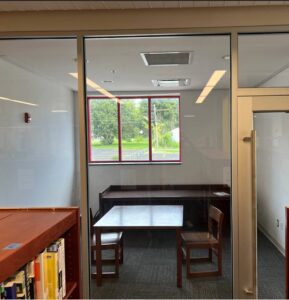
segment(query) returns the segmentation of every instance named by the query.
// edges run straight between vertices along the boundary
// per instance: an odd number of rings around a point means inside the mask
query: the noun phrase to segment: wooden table
[[[180,233],[183,226],[183,206],[177,205],[139,205],[133,206],[115,206],[96,223],[94,225],[96,236],[96,269],[97,273],[96,280],[99,287],[102,283],[102,270],[101,247],[100,249],[101,241],[101,230],[106,229],[121,230],[133,230],[137,229],[142,230],[170,229],[176,231],[176,241],[177,263],[177,287],[182,287],[182,264],[181,241]]]
[[[100,213],[105,215],[114,205],[182,205],[184,208],[184,225],[190,224],[196,229],[206,228],[207,224],[207,213],[209,204],[212,204],[224,212],[225,216],[224,222],[227,229],[230,225],[230,190],[229,186],[220,184],[208,184],[190,185],[176,184],[174,185],[111,185],[99,194]]]

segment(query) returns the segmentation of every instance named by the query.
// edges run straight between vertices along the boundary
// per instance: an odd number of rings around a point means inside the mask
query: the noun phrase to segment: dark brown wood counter
[[[212,204],[221,209],[225,215],[225,223],[228,227],[230,224],[230,190],[229,186],[220,184],[205,184],[201,185],[112,185],[99,194],[100,208],[101,215],[103,215],[115,205],[184,205],[184,222],[185,226],[192,227],[196,226],[198,227],[206,225],[208,204]]]

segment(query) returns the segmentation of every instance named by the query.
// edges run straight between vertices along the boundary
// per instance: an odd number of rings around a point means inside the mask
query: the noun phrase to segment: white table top
[[[125,228],[129,229],[140,228],[152,229],[163,228],[179,228],[183,226],[183,206],[179,205],[130,205],[128,206],[115,206],[109,211],[96,223],[94,225],[95,228]]]

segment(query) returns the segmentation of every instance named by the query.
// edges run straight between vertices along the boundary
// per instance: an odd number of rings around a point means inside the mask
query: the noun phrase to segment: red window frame
[[[140,163],[180,163],[182,160],[182,146],[181,129],[180,98],[179,94],[175,96],[169,95],[142,96],[140,95],[138,96],[117,96],[115,97],[121,100],[132,99],[148,99],[148,127],[149,149],[149,160],[122,160],[122,141],[121,132],[122,134],[121,127],[121,113],[120,102],[117,102],[117,107],[118,129],[118,148],[119,160],[112,160],[108,161],[108,160],[103,161],[99,160],[92,160],[91,153],[91,133],[90,110],[90,101],[98,99],[111,99],[104,96],[87,96],[87,105],[88,127],[88,143],[89,163],[93,164],[97,164],[99,163],[103,164],[108,163],[108,164],[131,163],[135,164]],[[178,98],[179,116],[179,160],[153,160],[152,155],[152,137],[151,114],[151,100],[155,98],[159,99],[164,98]]]

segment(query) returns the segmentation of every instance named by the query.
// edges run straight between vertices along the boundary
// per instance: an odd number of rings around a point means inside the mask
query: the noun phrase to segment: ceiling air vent
[[[153,85],[157,87],[184,87],[189,85],[190,83],[190,79],[164,79],[160,80],[152,80]]]
[[[173,52],[157,52],[145,53],[141,53],[141,56],[146,66],[169,66],[186,65],[191,63],[193,53],[188,51],[184,52],[179,52],[175,51]]]

